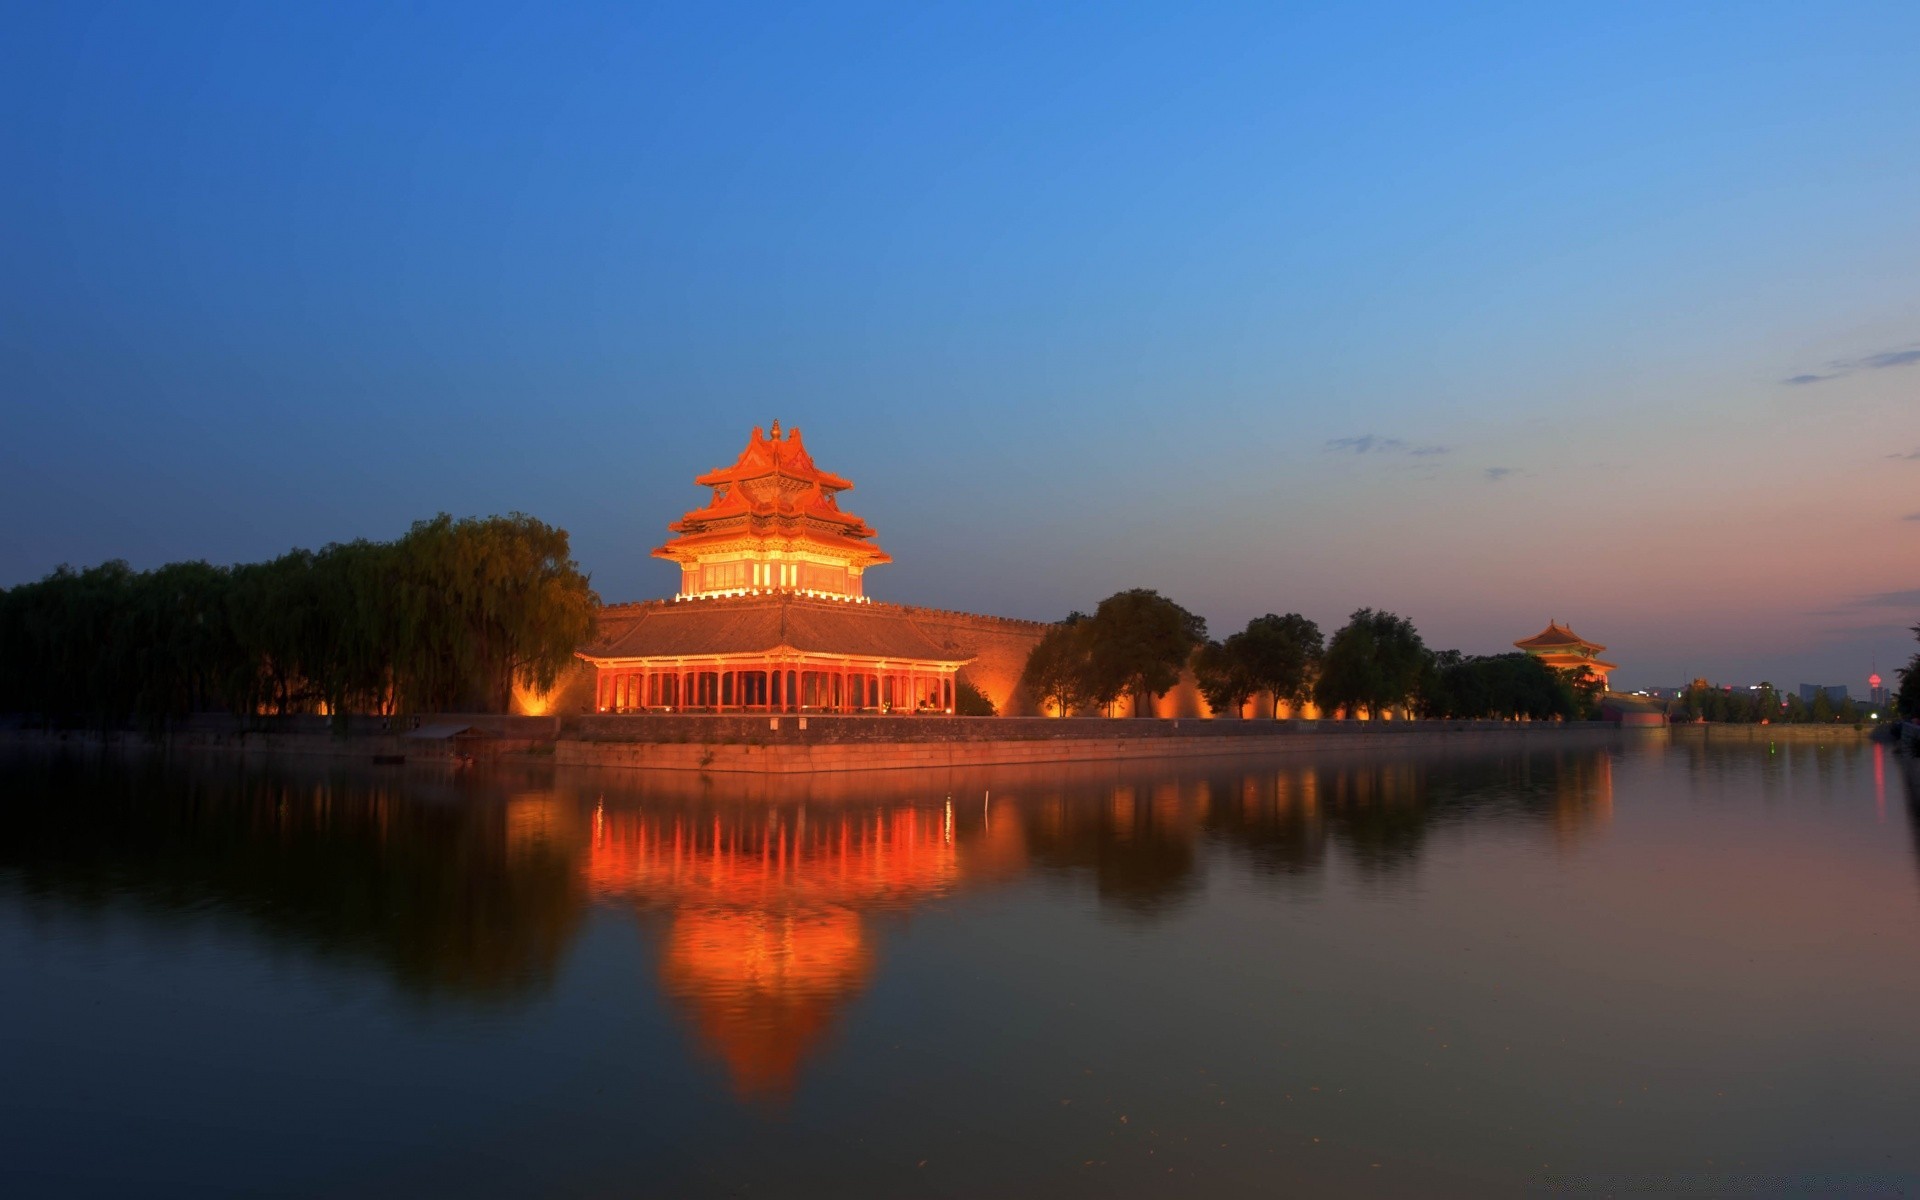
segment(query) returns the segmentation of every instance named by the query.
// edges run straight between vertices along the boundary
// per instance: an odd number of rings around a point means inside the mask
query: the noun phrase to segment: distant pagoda
[[[1582,638],[1567,627],[1550,620],[1548,627],[1536,635],[1513,643],[1515,647],[1539,659],[1549,667],[1578,671],[1586,676],[1597,679],[1605,686],[1610,672],[1617,668],[1616,664],[1605,662],[1598,657],[1607,647]]]
[[[682,564],[681,599],[787,592],[853,600],[864,599],[863,574],[868,567],[893,561],[873,540],[876,532],[859,517],[840,510],[836,494],[854,487],[850,480],[815,467],[796,427],[783,436],[776,420],[769,435],[756,426],[735,465],[697,477],[696,484],[713,489],[711,502],[668,526],[677,536],[652,552],[655,556]]]

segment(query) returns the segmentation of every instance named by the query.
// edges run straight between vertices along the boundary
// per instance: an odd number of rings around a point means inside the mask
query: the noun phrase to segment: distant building
[[[1888,693],[1881,676],[1876,672],[1869,676],[1869,700],[1872,705],[1883,705],[1887,703]]]
[[[1600,660],[1598,656],[1607,647],[1581,638],[1568,627],[1559,626],[1556,621],[1551,621],[1546,629],[1529,638],[1517,641],[1513,645],[1554,668],[1575,670],[1598,680],[1605,688],[1608,675],[1617,665]]]
[[[1836,705],[1845,702],[1851,697],[1847,685],[1820,685],[1801,683],[1798,689],[1799,698],[1805,703],[1812,703],[1823,691],[1830,701]]]

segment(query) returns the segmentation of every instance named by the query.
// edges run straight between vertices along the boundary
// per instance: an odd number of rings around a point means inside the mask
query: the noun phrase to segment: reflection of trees
[[[1593,750],[1493,759],[1298,760],[1260,766],[1239,763],[1163,771],[1157,782],[1090,780],[1080,786],[1027,790],[1009,815],[1022,821],[1034,862],[1059,871],[1091,873],[1101,899],[1127,912],[1148,917],[1166,910],[1197,889],[1201,842],[1213,841],[1241,858],[1262,878],[1298,884],[1318,878],[1330,853],[1341,852],[1363,876],[1387,876],[1415,865],[1434,827],[1450,822],[1483,821],[1543,826],[1565,847],[1607,819],[1611,809],[1611,760],[1605,751]]]
[[[1894,759],[1894,769],[1904,783],[1909,832],[1914,844],[1916,866],[1920,868],[1920,756],[1920,747],[1897,750],[1877,743],[1873,748],[1875,756],[1875,771],[1884,775],[1887,768],[1886,759]]]
[[[1279,881],[1304,881],[1317,877],[1324,867],[1329,833],[1320,805],[1319,779],[1314,772],[1293,770],[1247,773],[1216,788],[1217,801],[1209,810],[1208,831],[1230,848],[1238,852],[1257,875]]]
[[[820,781],[797,781],[793,800],[768,781],[583,775],[612,798],[595,807],[570,788],[514,792],[477,780],[454,786],[416,772],[298,771],[215,761],[188,768],[50,759],[9,763],[0,791],[11,802],[0,848],[0,889],[72,911],[135,911],[181,922],[221,919],[321,958],[376,968],[416,996],[514,997],[546,986],[592,901],[636,908],[659,927],[659,984],[747,1098],[784,1096],[880,967],[873,913],[908,911],[955,890],[1041,871],[1076,888],[1090,885],[1109,912],[1155,920],[1198,892],[1210,854],[1224,853],[1281,886],[1313,885],[1339,855],[1367,882],[1410,869],[1440,824],[1483,821],[1536,830],[1566,845],[1605,819],[1612,795],[1608,755],[1595,751],[1488,759],[1223,761],[1102,768],[1036,768],[948,778],[930,795],[925,777],[842,777],[825,796]]]
[[[1090,797],[1051,797],[1038,804],[1020,804],[1007,816],[1021,820],[1034,864],[1059,872],[1090,873],[1101,900],[1135,916],[1151,916],[1169,908],[1197,889],[1195,848],[1196,804],[1173,783],[1160,784],[1147,792],[1124,783],[1107,787],[1105,795]]]
[[[51,758],[8,764],[6,834],[0,841],[0,876],[32,902],[103,914],[126,910],[180,923],[222,918],[325,959],[376,964],[404,988],[422,996],[506,997],[540,988],[550,980],[584,908],[584,893],[565,848],[550,840],[510,838],[497,804],[420,802],[417,782],[329,773],[298,774],[221,762],[186,771],[145,763]]]

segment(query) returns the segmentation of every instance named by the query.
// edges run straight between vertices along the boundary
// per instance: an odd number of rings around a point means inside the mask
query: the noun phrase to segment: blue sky
[[[243,560],[356,536],[389,537],[432,512],[526,511],[563,526],[609,600],[670,593],[674,571],[646,555],[754,424],[796,424],[898,561],[869,580],[879,597],[1049,619],[1126,586],[1157,586],[1227,631],[1260,612],[1302,610],[1330,629],[1361,604],[1404,612],[1437,644],[1488,653],[1558,617],[1612,648],[1622,682],[1862,680],[1907,658],[1920,600],[1920,190],[1920,7],[1904,4],[1206,6],[283,5],[9,3],[0,48],[0,503],[0,585],[36,577],[63,561]]]

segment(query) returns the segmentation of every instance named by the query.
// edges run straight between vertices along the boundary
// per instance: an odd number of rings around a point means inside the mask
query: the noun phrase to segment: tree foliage
[[[1276,717],[1282,704],[1298,705],[1309,697],[1324,653],[1323,637],[1316,623],[1294,612],[1281,616],[1270,614],[1251,620],[1245,630],[1232,634],[1223,642],[1209,642],[1194,655],[1193,667],[1200,690],[1216,713],[1238,711],[1251,696],[1264,693],[1270,697]]]
[[[192,561],[137,573],[118,560],[77,572],[64,566],[42,580],[0,593],[0,706],[56,723],[84,722],[104,728],[135,721],[152,729],[186,713],[222,709],[241,714],[329,711],[505,711],[515,684],[546,690],[590,633],[598,600],[569,554],[567,534],[524,515],[420,522],[398,541],[332,544],[315,553],[299,549],[267,562],[223,568]]]
[[[1199,690],[1216,716],[1240,715],[1244,705],[1258,690],[1240,654],[1230,648],[1231,636],[1226,643],[1210,640],[1195,652],[1191,664]]]
[[[1136,698],[1136,713],[1151,713],[1150,700],[1171,690],[1206,639],[1205,621],[1151,589],[1131,589],[1104,599],[1091,617],[1077,612],[1050,628],[1029,655],[1021,681],[1046,706],[1064,715],[1082,709],[1109,706],[1125,694]]]
[[[1491,656],[1463,657],[1456,651],[1448,651],[1434,657],[1434,667],[1423,686],[1419,705],[1424,716],[1452,719],[1570,719],[1583,716],[1573,673],[1553,669],[1534,656],[1518,652]]]
[[[1091,668],[1085,614],[1073,611],[1065,620],[1050,627],[1029,655],[1022,674],[1022,685],[1045,706],[1064,716],[1092,702],[1091,694],[1087,691]]]
[[[1920,653],[1916,653],[1905,667],[1897,670],[1902,683],[1894,697],[1897,711],[1909,720],[1920,720]],[[1912,631],[1920,640],[1920,623],[1912,627]]]
[[[1769,682],[1753,688],[1737,688],[1712,684],[1704,679],[1695,679],[1669,710],[1677,720],[1722,723],[1835,723],[1852,724],[1862,719],[1864,712],[1851,697],[1836,703],[1825,689],[1818,690],[1810,702],[1795,694],[1781,697]]]
[[[1313,695],[1323,711],[1343,710],[1351,716],[1363,711],[1375,718],[1392,709],[1407,707],[1415,698],[1429,658],[1419,633],[1409,621],[1389,612],[1364,608],[1357,611],[1329,642]]]
[[[1151,713],[1151,701],[1172,689],[1197,649],[1207,642],[1205,620],[1151,589],[1136,588],[1114,594],[1101,602],[1084,626],[1088,652],[1086,689],[1093,704],[1110,705],[1123,695],[1135,698],[1135,713],[1143,716]]]
[[[961,716],[997,716],[997,709],[992,700],[979,688],[969,680],[958,679],[954,687],[955,714]]]

